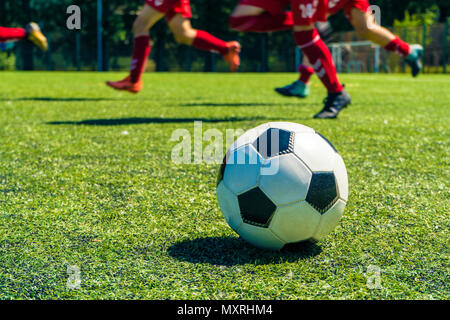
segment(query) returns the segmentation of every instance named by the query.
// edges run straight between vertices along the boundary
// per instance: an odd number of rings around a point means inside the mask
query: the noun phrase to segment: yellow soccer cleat
[[[45,53],[48,49],[48,44],[47,39],[41,31],[39,26],[37,23],[31,22],[26,25],[26,27],[27,39],[37,46]]]

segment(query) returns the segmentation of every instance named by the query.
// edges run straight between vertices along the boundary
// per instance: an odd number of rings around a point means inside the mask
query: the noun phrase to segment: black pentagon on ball
[[[257,150],[265,159],[284,154],[291,153],[294,151],[294,133],[282,129],[274,128],[270,128],[258,137],[256,141],[253,144]]]
[[[322,214],[323,214],[327,211],[335,204],[338,199],[338,195],[336,181],[335,177],[333,172],[320,172],[318,173],[313,173],[306,200],[309,204]]]
[[[276,209],[276,205],[268,198],[260,188],[257,187],[238,196],[238,199],[241,215],[244,222],[253,225],[267,228],[269,225],[273,215]]]

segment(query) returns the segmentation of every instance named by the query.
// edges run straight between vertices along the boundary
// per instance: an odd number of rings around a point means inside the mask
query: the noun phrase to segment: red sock
[[[308,31],[294,32],[294,36],[297,44],[312,64],[317,75],[327,89],[329,93],[337,93],[342,91],[343,87],[338,80],[337,73],[330,51],[320,37],[316,29]]]
[[[25,29],[21,28],[10,28],[0,27],[0,42],[3,42],[13,40],[21,40],[26,38],[26,33]]]
[[[198,49],[220,53],[222,55],[228,53],[229,49],[226,42],[217,38],[206,32],[201,30],[197,30],[197,33],[195,38],[192,44],[192,46]]]
[[[304,65],[301,65],[298,69],[299,74],[300,72],[300,76],[299,81],[300,81],[306,84],[308,83],[311,77],[314,73],[314,69],[312,67],[308,67]]]
[[[272,15],[267,12],[257,16],[253,16],[231,17],[229,21],[231,28],[237,31],[246,32],[267,32],[288,30],[292,29],[294,24],[292,12],[286,12],[282,14],[276,15]]]
[[[385,49],[388,51],[394,52],[404,57],[407,57],[410,53],[410,45],[399,38],[397,37],[394,39],[385,46]]]
[[[134,49],[132,59],[130,72],[131,80],[134,83],[140,81],[145,68],[146,62],[150,53],[151,49],[149,41],[150,41],[150,36],[139,36],[134,39]]]

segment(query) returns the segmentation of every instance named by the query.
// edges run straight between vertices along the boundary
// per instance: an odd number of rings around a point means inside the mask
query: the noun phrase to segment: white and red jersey
[[[322,22],[327,21],[328,1],[330,0],[291,0],[291,3],[294,20],[295,25],[303,26],[307,26],[312,25],[317,22]]]
[[[261,8],[273,15],[276,15],[285,11],[291,6],[294,15],[295,25],[311,25],[316,22],[325,21],[327,16],[334,15],[343,9],[348,19],[351,19],[351,11],[355,8],[365,12],[367,11],[370,5],[368,0],[240,0],[238,4],[253,6]]]
[[[190,4],[190,0],[146,0],[146,5],[150,6],[156,10],[165,14],[167,21],[171,19],[177,14],[179,14],[186,18],[192,18],[192,13]]]
[[[291,0],[292,8],[296,25],[310,25],[316,22],[326,21],[326,17],[337,13],[341,10],[343,10],[347,18],[351,21],[351,13],[354,8],[366,13],[370,6],[369,0]]]
[[[370,6],[370,4],[368,0],[328,0],[328,15],[333,15],[337,13],[341,10],[345,10],[344,11],[345,14],[350,21],[351,18],[351,13],[352,9],[358,9],[366,13]]]

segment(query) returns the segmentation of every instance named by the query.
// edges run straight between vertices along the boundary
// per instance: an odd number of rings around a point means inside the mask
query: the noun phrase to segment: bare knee
[[[185,18],[180,15],[176,15],[169,23],[169,26],[173,34],[176,41],[181,44],[191,45],[196,36],[197,30],[193,29],[189,19]]]
[[[174,36],[177,43],[183,44],[190,45],[195,37],[197,31],[191,28],[192,29],[183,29],[174,31]]]
[[[357,35],[362,38],[369,38],[372,31],[371,28],[375,27],[374,26],[375,21],[373,21],[373,17],[369,14],[361,11],[357,9],[353,9],[351,14],[352,14],[351,24],[352,24]]]

